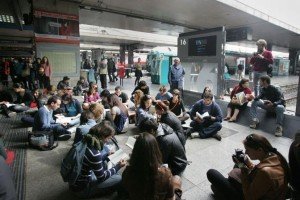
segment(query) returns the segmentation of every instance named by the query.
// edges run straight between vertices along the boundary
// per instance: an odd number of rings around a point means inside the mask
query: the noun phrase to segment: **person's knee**
[[[276,105],[275,111],[276,109],[276,113],[283,113],[285,111],[285,107],[282,105],[278,105],[277,107]]]
[[[214,125],[215,126],[217,130],[221,130],[222,126],[223,125],[219,122],[215,122]]]
[[[207,175],[207,179],[210,180],[208,181],[212,183],[215,178],[215,175],[219,172],[217,170],[213,169],[209,169],[206,174]]]

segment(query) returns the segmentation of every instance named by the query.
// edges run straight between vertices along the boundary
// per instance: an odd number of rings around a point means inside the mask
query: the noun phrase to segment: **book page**
[[[129,159],[128,153],[127,155],[122,149],[117,150],[114,154],[112,154],[109,156],[107,157],[109,158],[111,163],[114,165],[115,165],[122,159]]]
[[[208,112],[203,113],[202,115],[198,112],[196,112],[196,116],[200,118],[201,119],[206,118],[204,117],[209,117],[210,116]]]
[[[241,105],[245,103],[246,101],[246,97],[244,92],[239,92],[241,93],[238,93],[235,95],[239,104]]]
[[[133,149],[134,145],[136,141],[136,139],[132,137],[128,137],[128,139],[126,143],[126,145],[132,149]]]

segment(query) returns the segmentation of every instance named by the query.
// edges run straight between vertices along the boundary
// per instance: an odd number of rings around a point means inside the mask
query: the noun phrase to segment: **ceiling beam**
[[[18,0],[6,0],[7,4],[8,2],[9,8],[10,10],[13,15],[14,19],[15,19],[15,23],[19,26],[19,30],[23,31],[22,18],[23,17],[19,15],[23,14],[21,12],[20,5]]]
[[[172,25],[183,27],[196,30],[202,30],[206,28],[204,27],[196,26],[185,23],[178,22],[170,20],[157,17],[140,14],[135,13],[117,9],[106,7],[100,7],[88,4],[79,3],[77,0],[61,0],[64,1],[69,2],[76,3],[78,4],[80,9],[90,10],[93,11],[100,12],[104,12],[116,14],[134,18],[138,19],[142,19],[154,21],[163,23],[167,24]]]

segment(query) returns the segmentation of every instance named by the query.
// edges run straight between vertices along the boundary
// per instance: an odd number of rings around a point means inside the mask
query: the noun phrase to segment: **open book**
[[[201,119],[203,119],[211,116],[209,114],[208,112],[203,113],[202,115],[198,112],[196,112],[196,116]]]
[[[244,92],[240,92],[240,93],[235,94],[237,101],[237,102],[239,105],[243,105],[247,100],[246,96]]]
[[[72,117],[66,117],[62,115],[56,115],[57,119],[56,118],[56,123],[63,124],[67,123],[65,124],[67,124],[71,122],[71,121],[75,119],[80,118],[80,115],[79,115]]]
[[[116,165],[121,159],[125,159],[125,160],[129,159],[129,155],[126,153],[121,149],[118,150],[114,153],[109,156],[108,157],[110,161],[113,165]]]
[[[126,143],[126,145],[132,149],[133,149],[134,145],[136,141],[137,140],[133,137],[128,137],[128,139]]]

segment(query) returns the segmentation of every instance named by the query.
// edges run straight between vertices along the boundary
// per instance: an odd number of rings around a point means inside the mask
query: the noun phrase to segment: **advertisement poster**
[[[58,13],[51,12],[38,10],[34,10],[34,26],[35,36],[36,42],[62,43],[73,44],[79,44],[80,40],[79,31],[79,19],[78,15],[74,15]]]

